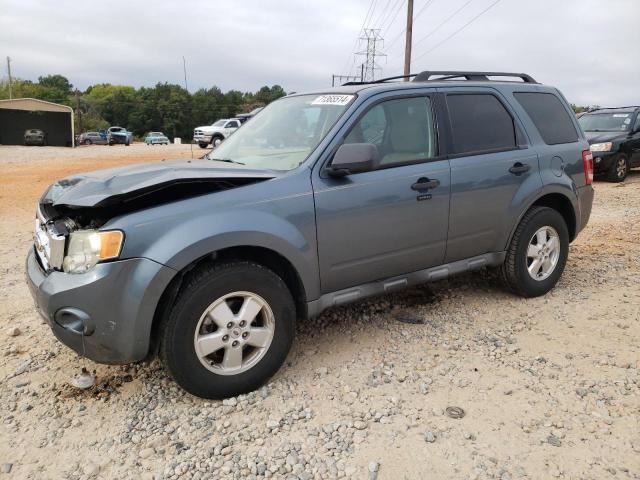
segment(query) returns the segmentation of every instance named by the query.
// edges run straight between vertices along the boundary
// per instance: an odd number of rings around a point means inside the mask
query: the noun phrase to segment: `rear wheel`
[[[569,237],[568,230],[563,217],[556,210],[546,207],[533,207],[525,215],[518,226],[509,246],[504,264],[501,269],[503,280],[507,287],[515,293],[524,297],[533,297],[543,295],[553,288],[559,279],[564,269],[568,255]]]
[[[607,174],[607,180],[618,183],[624,181],[628,173],[629,169],[629,163],[628,159],[626,155],[622,153],[616,156]]]
[[[281,278],[266,268],[250,262],[234,262],[202,267],[190,276],[181,289],[162,331],[160,355],[166,367],[178,384],[190,393],[205,398],[221,398],[234,396],[254,390],[262,385],[280,368],[290,349],[294,335],[295,307],[291,294]]]

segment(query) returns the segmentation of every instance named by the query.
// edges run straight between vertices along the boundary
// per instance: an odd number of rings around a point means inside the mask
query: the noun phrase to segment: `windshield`
[[[582,115],[579,119],[579,123],[584,131],[625,131],[629,129],[632,115],[631,113],[604,113],[598,114],[595,113]]]
[[[211,125],[213,126],[220,127],[221,127],[225,125],[226,121],[227,120],[220,120]]]
[[[355,95],[299,95],[301,96],[286,97],[270,104],[251,121],[246,124],[205,157],[211,160],[221,160],[239,163],[258,169],[289,170],[296,168],[302,163],[325,136],[353,99]]]

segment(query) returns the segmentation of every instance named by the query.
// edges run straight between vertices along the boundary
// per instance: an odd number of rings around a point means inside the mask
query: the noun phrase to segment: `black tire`
[[[189,393],[203,398],[218,399],[250,392],[260,387],[281,367],[291,347],[295,331],[295,306],[290,292],[280,277],[267,268],[251,262],[240,261],[204,266],[196,270],[186,278],[160,333],[160,356],[165,366],[177,383]],[[274,336],[263,357],[251,368],[235,375],[223,375],[212,372],[202,364],[196,353],[194,343],[195,330],[202,315],[212,303],[223,296],[236,291],[252,292],[264,299],[271,309],[274,317]]]
[[[93,142],[89,139],[86,139],[84,142],[85,145],[91,145],[92,143]]]
[[[629,170],[629,160],[626,154],[620,152],[614,159],[614,161],[606,175],[606,179],[611,182],[619,183],[625,180],[628,174]]]
[[[508,289],[514,293],[526,298],[544,295],[554,287],[562,274],[567,260],[569,244],[569,235],[566,223],[561,214],[552,208],[544,207],[532,207],[521,220],[515,232],[508,248],[506,258],[501,268],[502,279]],[[541,228],[549,225],[557,232],[560,244],[558,260],[551,274],[543,280],[536,280],[528,273],[528,265],[527,250],[534,234]]]
[[[213,136],[211,142],[212,147],[214,148],[217,146],[224,141],[224,137],[217,135],[215,136]],[[218,145],[216,145],[217,140],[219,142]]]
[[[206,143],[199,143],[197,144],[201,147],[199,148],[203,148],[203,149],[208,147],[208,144]]]

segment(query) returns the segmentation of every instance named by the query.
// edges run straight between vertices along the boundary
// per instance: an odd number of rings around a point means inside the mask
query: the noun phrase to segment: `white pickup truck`
[[[201,148],[205,148],[210,144],[215,147],[219,145],[222,141],[238,129],[242,123],[237,119],[221,119],[209,126],[202,126],[194,129],[194,141],[198,143]]]

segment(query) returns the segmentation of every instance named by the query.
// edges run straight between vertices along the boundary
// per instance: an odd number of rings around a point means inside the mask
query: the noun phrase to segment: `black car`
[[[40,129],[29,129],[25,131],[24,138],[24,145],[29,145],[46,146],[47,142],[47,133]]]
[[[579,122],[590,144],[594,159],[594,173],[604,175],[607,180],[615,182],[623,181],[631,168],[640,166],[640,106],[631,106],[615,108],[603,108],[590,111],[585,113],[579,117]]]

